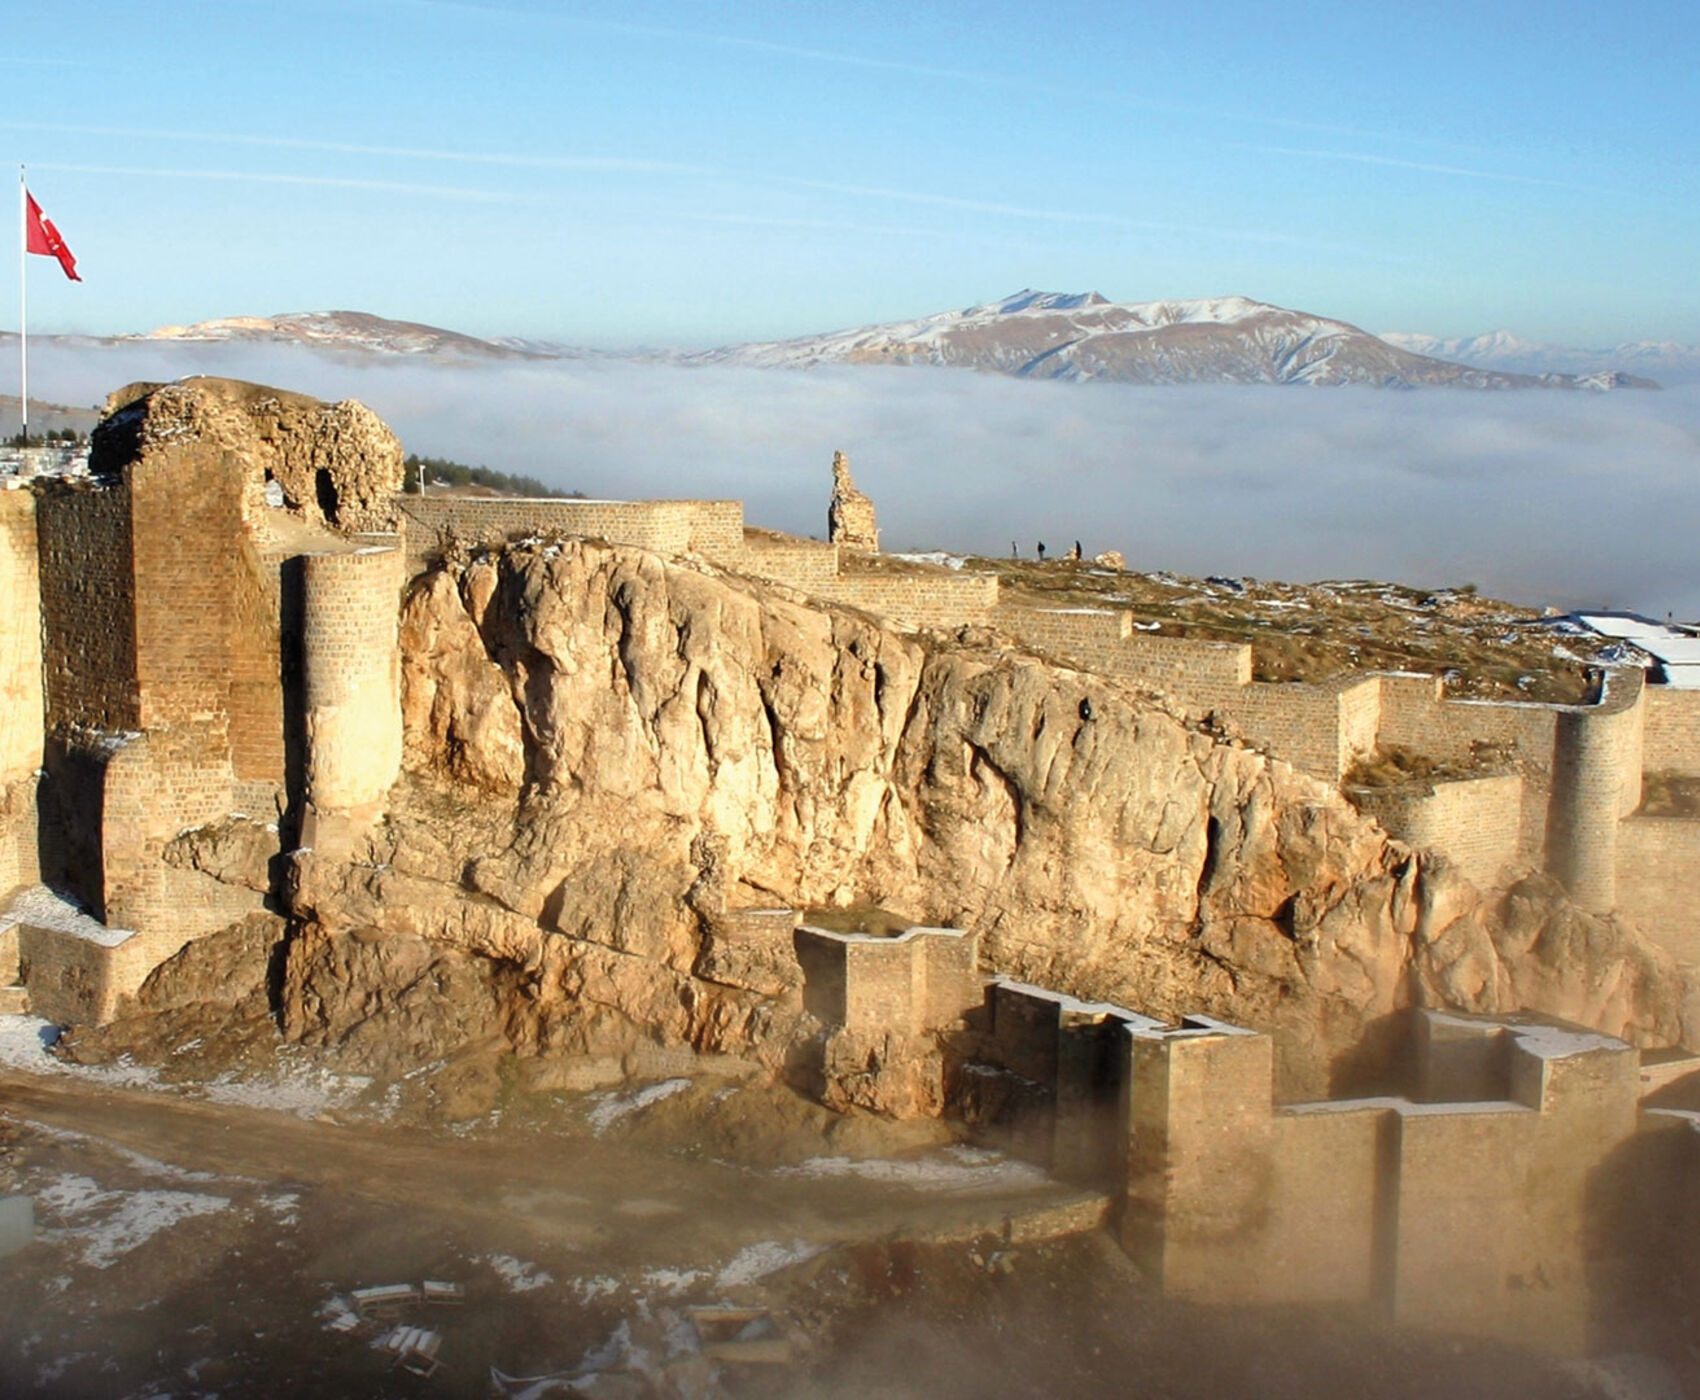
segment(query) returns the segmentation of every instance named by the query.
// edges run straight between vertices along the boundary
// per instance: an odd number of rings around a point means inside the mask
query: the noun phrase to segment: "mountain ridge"
[[[1584,348],[1526,339],[1509,330],[1500,329],[1469,336],[1445,338],[1417,332],[1382,332],[1379,337],[1389,344],[1417,353],[1484,368],[1497,368],[1524,374],[1563,373],[1581,377],[1605,373],[1634,373],[1657,377],[1662,382],[1700,382],[1700,347],[1672,341],[1647,340],[1623,342],[1608,348]]]
[[[995,301],[915,318],[781,340],[736,344],[705,350],[602,351],[519,337],[488,338],[354,310],[229,317],[112,338],[121,342],[247,342],[296,344],[333,352],[479,361],[603,358],[678,365],[802,369],[831,364],[923,365],[970,369],[1025,378],[1160,385],[1220,383],[1407,388],[1432,385],[1489,390],[1536,388],[1595,390],[1660,387],[1653,379],[1593,364],[1573,372],[1540,363],[1522,370],[1505,361],[1527,344],[1504,332],[1453,342],[1409,334],[1378,337],[1350,323],[1237,295],[1115,303],[1098,291],[1066,293],[1025,288]]]
[[[1116,303],[1097,293],[1048,293],[1026,288],[997,301],[911,320],[853,328],[821,335],[727,347],[673,358],[687,364],[736,364],[767,368],[805,368],[834,363],[932,364],[1036,378],[1145,384],[1246,383],[1407,387],[1434,385],[1483,389],[1541,388],[1602,389],[1658,386],[1630,375],[1584,378],[1562,374],[1527,375],[1457,363],[1404,350],[1346,322],[1239,296]]]

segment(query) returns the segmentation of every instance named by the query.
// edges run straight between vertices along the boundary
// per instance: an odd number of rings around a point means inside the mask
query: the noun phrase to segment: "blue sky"
[[[701,344],[798,334],[988,301],[1025,285],[1133,300],[1240,293],[1387,329],[1466,334],[1498,327],[1579,345],[1638,339],[1700,340],[1697,60],[1700,8],[1688,3],[1173,4],[593,3],[361,0],[134,6],[65,0],[13,9],[1,68],[0,147],[31,166],[31,186],[78,256],[86,282],[68,285],[48,260],[31,259],[31,330],[111,332],[226,315],[347,307],[468,330],[602,345]],[[16,288],[0,293],[0,319],[16,325]]]

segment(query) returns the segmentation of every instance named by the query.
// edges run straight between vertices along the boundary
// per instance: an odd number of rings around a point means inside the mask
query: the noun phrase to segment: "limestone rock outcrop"
[[[876,514],[872,500],[856,487],[850,473],[848,456],[841,451],[834,453],[833,464],[834,483],[828,513],[829,541],[846,549],[876,553],[879,547]]]
[[[820,1032],[794,988],[762,977],[789,951],[728,916],[777,907],[880,905],[916,922],[977,930],[988,969],[1159,1015],[1206,1011],[1276,1033],[1281,1095],[1316,1096],[1376,1081],[1394,1015],[1412,1004],[1554,1012],[1649,1045],[1682,1035],[1682,975],[1632,930],[1572,909],[1549,882],[1527,882],[1496,908],[1451,869],[1394,841],[1332,789],[1267,756],[1189,728],[1130,687],[968,641],[904,632],[851,611],[809,606],[753,583],[631,549],[567,540],[451,563],[417,581],[403,610],[406,770],[383,821],[352,861],[298,854],[289,894],[301,929],[289,948],[284,1017],[293,1036],[374,1056],[382,1022],[400,1017],[416,1050],[496,1029],[521,1052],[617,1052],[644,1041],[750,1054],[780,1066]],[[920,1096],[871,1046],[863,1107]]]
[[[151,447],[181,439],[199,440],[234,453],[257,493],[274,481],[288,510],[310,523],[353,533],[393,529],[392,497],[402,485],[403,455],[399,442],[378,416],[355,400],[326,404],[304,395],[235,380],[199,377],[171,384],[133,383],[110,396],[91,442],[90,469],[96,475],[110,474],[145,456]]]

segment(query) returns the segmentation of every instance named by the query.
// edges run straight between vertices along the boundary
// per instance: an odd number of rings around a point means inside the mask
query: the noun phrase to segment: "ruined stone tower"
[[[845,549],[878,553],[878,530],[874,505],[870,498],[857,489],[851,476],[847,454],[840,451],[834,453],[833,464],[834,486],[828,513],[829,541]]]

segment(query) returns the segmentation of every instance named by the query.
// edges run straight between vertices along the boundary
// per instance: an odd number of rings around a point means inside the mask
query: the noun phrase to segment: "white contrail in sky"
[[[454,187],[351,178],[284,174],[265,172],[116,166],[38,161],[31,164],[31,169],[106,175],[196,179],[206,180],[329,187],[415,194],[477,202],[508,204],[530,202],[526,197]]]
[[[1384,156],[1340,151],[1260,145],[1243,145],[1236,148],[1258,153],[1392,167],[1430,173],[1500,182],[1532,185],[1603,193],[1595,187],[1568,181],[1467,168],[1444,164],[1414,161]]]
[[[1264,230],[1211,227],[1133,218],[1107,213],[1029,207],[925,191],[915,191],[628,157],[527,155],[497,152],[462,152],[278,136],[142,128],[0,121],[3,129],[306,150],[477,165],[683,176],[809,190],[1027,220],[1154,232],[1193,234],[1254,243],[1286,245],[1338,252],[1360,252],[1352,246]],[[398,182],[246,172],[201,172],[179,169],[144,172],[162,176],[333,185],[515,203],[544,203],[542,196],[531,198]],[[118,168],[36,162],[39,167],[100,173],[124,173]]]
[[[1041,83],[1021,75],[921,63],[792,44],[746,36],[529,10],[507,5],[480,5],[461,0],[368,0],[379,5],[464,14],[486,19],[493,15],[631,36],[769,53],[809,61],[1022,91],[1063,100],[1107,103],[1182,116],[1342,135],[1486,154],[1488,148],[1417,134],[1377,131],[1286,116],[1145,98],[1135,92]]]
[[[725,173],[714,168],[655,160],[597,156],[548,156],[507,153],[471,152],[330,141],[307,138],[163,129],[32,122],[0,121],[0,129],[186,142],[217,143],[276,148],[513,167],[715,176]]]

